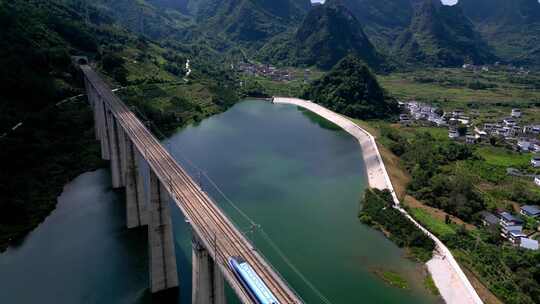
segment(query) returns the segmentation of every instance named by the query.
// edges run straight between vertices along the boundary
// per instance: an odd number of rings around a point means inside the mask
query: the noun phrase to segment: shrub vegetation
[[[400,247],[404,247],[410,249],[416,259],[423,262],[427,261],[432,258],[432,253],[435,247],[435,243],[398,210],[394,208],[393,198],[388,190],[383,191],[376,189],[368,189],[365,194],[361,204],[361,210],[359,214],[360,220],[364,223],[375,227],[385,232],[390,239]]]

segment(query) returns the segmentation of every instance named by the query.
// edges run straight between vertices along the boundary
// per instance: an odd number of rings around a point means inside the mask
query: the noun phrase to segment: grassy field
[[[425,227],[430,231],[435,234],[443,237],[452,235],[456,233],[455,229],[450,225],[441,220],[436,218],[426,211],[426,210],[418,208],[410,208],[409,211],[413,217],[421,223]]]
[[[401,125],[394,125],[391,127],[399,127],[400,130],[405,131],[404,135],[408,135],[407,134],[411,137],[416,133],[420,133],[424,132],[428,133],[435,139],[439,141],[448,141],[450,140],[448,136],[448,131],[446,128],[430,127],[401,127]]]
[[[377,76],[379,80],[388,91],[398,98],[414,98],[425,101],[437,101],[441,102],[448,101],[465,104],[470,102],[491,103],[527,102],[540,101],[539,75],[517,76],[504,72],[475,72],[458,69],[445,68],[443,69],[431,69],[420,71]],[[471,85],[477,83],[485,84],[483,88],[479,89]]]
[[[481,156],[485,161],[488,165],[519,168],[526,167],[530,167],[531,153],[520,153],[508,150],[508,149],[500,147],[489,147],[481,147],[476,150],[477,155]]]

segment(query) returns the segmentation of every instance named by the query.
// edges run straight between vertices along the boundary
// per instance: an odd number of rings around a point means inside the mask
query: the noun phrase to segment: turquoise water
[[[184,155],[205,171],[231,200],[256,223],[260,225],[295,267],[332,303],[432,303],[437,300],[426,294],[421,282],[419,266],[403,258],[403,252],[390,242],[380,233],[359,223],[357,216],[360,197],[367,185],[367,179],[358,142],[346,133],[311,115],[307,115],[293,106],[272,104],[259,101],[245,101],[227,112],[210,118],[197,125],[186,128],[167,141],[168,148],[195,177],[199,176],[199,172],[182,159]],[[295,274],[261,236],[256,229],[250,236],[256,245],[303,298],[307,303],[322,303],[313,290]],[[373,275],[373,271],[382,269],[399,272],[411,283],[413,289],[405,291],[390,287]],[[211,194],[236,222],[237,226],[249,231],[249,222],[243,219],[211,186],[208,182],[202,179],[203,188]]]
[[[170,151],[197,180],[201,174],[183,158],[190,159],[217,183],[230,200],[262,228],[291,263],[306,278],[302,280],[262,237],[259,229],[250,229],[249,223],[203,178],[200,183],[250,238],[307,303],[323,303],[306,281],[333,303],[436,303],[441,300],[429,295],[422,285],[421,267],[404,258],[404,253],[381,234],[359,223],[357,216],[359,199],[367,184],[359,146],[353,138],[315,117],[305,113],[292,106],[278,105],[257,101],[244,101],[226,112],[204,120],[198,125],[185,128],[165,142]],[[0,303],[189,303],[191,294],[191,233],[179,211],[173,207],[173,220],[180,281],[179,295],[173,294],[158,300],[148,294],[146,234],[144,229],[126,230],[122,197],[111,190],[108,171],[102,170],[82,175],[68,185],[60,198],[57,210],[20,245],[0,255]],[[400,273],[411,285],[411,290],[402,290],[389,286],[373,274],[373,270],[388,270]],[[234,295],[229,294],[229,303],[235,303]]]

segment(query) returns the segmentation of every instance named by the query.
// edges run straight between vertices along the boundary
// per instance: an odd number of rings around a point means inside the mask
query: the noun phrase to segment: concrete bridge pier
[[[150,277],[151,292],[153,293],[178,286],[178,279],[176,259],[173,239],[171,218],[169,208],[169,198],[166,190],[156,176],[151,170],[150,175],[150,204],[148,230]]]
[[[99,123],[101,146],[102,159],[106,160],[110,160],[110,148],[109,127],[109,123],[107,118],[106,109],[104,102],[99,95],[98,97],[98,111]]]
[[[99,98],[92,86],[86,79],[85,81],[85,88],[87,93],[87,97],[89,102],[92,107],[93,111],[95,130],[95,136],[96,140],[100,140],[101,138],[101,134],[99,116],[98,106]]]
[[[116,120],[115,119],[116,125],[116,132],[118,143],[119,158],[120,174],[120,183],[122,187],[126,187],[126,181],[125,177],[127,170],[127,152],[126,139],[127,137],[124,130],[123,129],[119,124],[120,123]]]
[[[126,208],[127,228],[133,228],[142,226],[147,224],[147,210],[144,198],[145,199],[143,178],[138,165],[138,159],[139,159],[137,150],[129,138],[125,137],[126,163],[125,181],[126,185]]]
[[[192,304],[226,304],[224,281],[223,275],[205,247],[201,243],[198,237],[194,235],[193,239],[192,252],[192,279],[193,283],[192,290]]]
[[[116,120],[110,110],[105,109],[106,115],[107,127],[107,131],[109,140],[110,156],[110,163],[112,179],[112,188],[118,188],[122,187],[121,174],[120,152],[117,128],[118,126]]]
[[[101,140],[102,136],[102,124],[101,117],[100,104],[102,103],[98,95],[92,90],[91,93],[88,90],[89,98],[90,99],[94,100],[91,102],[93,107],[94,113],[95,132],[96,140]],[[92,97],[90,96],[93,95]]]
[[[106,119],[105,106],[103,101],[100,96],[98,99],[98,114],[100,133],[101,147],[102,159],[106,160],[110,160],[110,144],[109,140],[108,129]]]

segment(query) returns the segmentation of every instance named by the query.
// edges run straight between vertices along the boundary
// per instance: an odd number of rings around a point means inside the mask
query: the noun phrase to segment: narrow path
[[[369,186],[373,188],[390,190],[394,199],[395,204],[395,208],[401,212],[418,227],[428,235],[437,245],[433,258],[426,263],[429,271],[445,302],[449,304],[478,304],[483,303],[471,284],[447,247],[435,236],[417,222],[401,207],[400,202],[396,195],[392,184],[379,151],[374,137],[368,132],[360,127],[343,115],[338,114],[310,101],[293,98],[274,97],[273,102],[277,104],[289,104],[298,106],[306,109],[334,123],[350,134],[358,140],[361,146],[367,173]]]
[[[188,78],[192,72],[192,70],[190,66],[190,61],[188,58],[185,64],[186,73],[184,79],[185,82],[188,82],[189,81]]]

